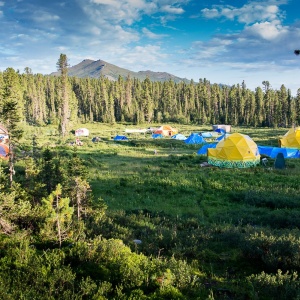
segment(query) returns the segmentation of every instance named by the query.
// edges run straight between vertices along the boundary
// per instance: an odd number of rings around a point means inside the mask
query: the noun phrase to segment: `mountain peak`
[[[189,82],[189,80],[175,76],[166,72],[156,72],[148,70],[136,72],[128,70],[106,62],[100,59],[95,61],[90,59],[84,59],[83,61],[69,68],[68,71],[69,76],[84,78],[88,77],[93,78],[99,78],[100,76],[104,76],[111,80],[117,80],[119,76],[123,77],[124,79],[129,76],[132,78],[136,78],[140,80],[144,80],[148,77],[152,81],[167,81],[171,79],[175,82]],[[60,73],[55,72],[50,75],[56,76]]]

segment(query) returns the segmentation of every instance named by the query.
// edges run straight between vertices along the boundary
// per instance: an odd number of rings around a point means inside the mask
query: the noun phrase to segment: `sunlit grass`
[[[125,128],[145,128],[149,126],[136,126],[125,124],[107,124],[95,123],[93,124],[80,124],[72,128],[87,127],[90,131],[90,136],[81,138],[83,147],[76,147],[76,152],[84,160],[89,172],[89,179],[95,199],[102,198],[107,204],[109,210],[126,210],[143,209],[175,215],[187,215],[196,217],[206,215],[210,220],[222,213],[229,214],[231,210],[245,204],[232,201],[233,193],[245,193],[249,191],[257,191],[266,193],[271,197],[272,193],[281,194],[289,193],[297,197],[298,180],[300,165],[298,160],[287,160],[287,170],[277,171],[272,168],[274,160],[269,159],[269,169],[261,166],[250,169],[233,169],[201,168],[200,163],[206,160],[205,156],[195,155],[202,145],[187,145],[182,141],[174,140],[168,137],[163,139],[152,139],[151,134],[128,134],[129,141],[115,142],[112,138],[116,135],[125,134]],[[57,129],[54,125],[42,127],[24,127],[24,138],[22,143],[27,145],[28,150],[32,147],[32,139],[35,134],[37,145],[40,149],[51,148],[55,151],[66,151],[70,153],[74,152],[74,147],[68,144],[76,139],[71,131],[64,139],[57,135]],[[255,128],[237,127],[231,131],[249,135],[258,144],[264,145],[277,146],[278,139],[284,135],[288,129]],[[208,126],[198,126],[171,124],[187,136],[193,132],[208,131],[212,129]],[[90,140],[95,136],[99,136],[102,140],[96,144]],[[153,154],[155,149],[158,154]]]

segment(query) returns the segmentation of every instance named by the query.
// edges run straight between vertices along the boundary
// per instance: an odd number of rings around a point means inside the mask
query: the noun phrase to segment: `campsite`
[[[266,164],[259,164],[244,168],[201,167],[202,163],[207,162],[207,156],[196,154],[203,144],[186,143],[182,140],[173,139],[168,135],[158,139],[152,137],[152,132],[126,132],[127,124],[114,124],[96,123],[83,125],[89,130],[89,136],[80,136],[83,146],[69,145],[76,137],[72,131],[62,140],[54,126],[35,127],[27,126],[19,147],[16,151],[15,181],[30,186],[37,192],[39,188],[25,176],[30,171],[33,175],[32,158],[37,162],[45,161],[45,157],[53,157],[46,166],[55,172],[55,164],[66,166],[70,178],[79,173],[85,174],[93,200],[94,214],[87,219],[85,233],[78,227],[69,237],[62,240],[61,248],[54,240],[23,237],[23,243],[15,242],[16,252],[8,252],[10,241],[2,236],[3,245],[2,256],[13,260],[22,252],[26,259],[14,266],[22,277],[25,271],[28,281],[17,277],[13,280],[15,286],[22,286],[23,294],[30,295],[29,281],[48,264],[49,270],[64,270],[68,283],[58,288],[66,299],[72,299],[71,287],[81,293],[86,292],[86,299],[115,299],[295,299],[299,292],[300,283],[297,276],[300,271],[300,201],[299,190],[300,160],[295,158],[285,159],[285,169],[275,169],[275,159],[268,156]],[[234,127],[231,132],[250,136],[258,145],[278,147],[278,141],[289,129]],[[188,137],[198,132],[210,132],[212,126],[180,125],[174,124],[180,134]],[[45,294],[44,285],[50,273],[30,283],[36,294]],[[28,213],[22,222],[24,227],[36,227],[33,214]],[[1,277],[12,268],[2,259]],[[57,279],[50,279],[57,285],[61,280],[57,273]],[[91,140],[97,136],[101,140],[96,143]],[[49,288],[55,296],[55,286]],[[46,260],[38,258],[42,252]],[[127,139],[114,139],[126,135]],[[35,268],[29,268],[34,262]],[[0,288],[6,286],[4,281]],[[83,282],[87,288],[83,289]]]

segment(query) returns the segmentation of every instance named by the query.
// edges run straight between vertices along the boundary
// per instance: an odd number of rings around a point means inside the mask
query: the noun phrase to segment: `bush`
[[[246,237],[241,246],[243,251],[244,255],[252,260],[256,260],[262,262],[267,267],[271,270],[276,270],[280,268],[285,270],[294,269],[300,269],[300,238],[294,235],[290,234],[274,235],[276,234],[266,234],[263,232],[259,232],[261,233],[250,234],[250,236]]]
[[[287,272],[283,274],[281,270],[277,270],[277,274],[267,274],[263,271],[261,274],[249,276],[247,279],[253,287],[253,292],[252,299],[275,299],[280,300],[280,299],[284,300],[289,299],[299,299],[300,295],[300,282],[298,277],[298,273],[296,272],[291,273]]]

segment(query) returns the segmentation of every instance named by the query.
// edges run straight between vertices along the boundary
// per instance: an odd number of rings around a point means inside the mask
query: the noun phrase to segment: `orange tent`
[[[8,159],[9,147],[6,145],[2,143],[0,145],[0,158],[4,159]]]
[[[178,130],[168,125],[164,125],[158,128],[158,129],[154,131],[154,134],[161,134],[165,136],[172,136],[178,133]]]

